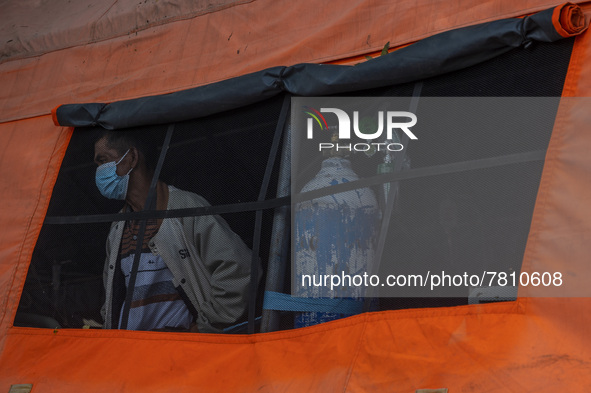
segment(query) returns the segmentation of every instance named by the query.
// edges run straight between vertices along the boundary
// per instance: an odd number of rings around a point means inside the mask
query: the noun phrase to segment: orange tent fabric
[[[451,28],[506,16],[517,16],[554,5],[541,1],[528,1],[525,6],[507,2],[462,1],[451,8],[437,8],[428,1],[398,5],[387,2],[349,1],[344,14],[327,5],[310,17],[311,1],[296,2],[293,9],[280,2],[243,2],[214,12],[137,31],[137,36],[120,36],[81,46],[56,45],[43,55],[20,53],[18,58],[0,63],[0,75],[6,88],[1,92],[0,153],[0,277],[0,391],[8,391],[12,384],[33,384],[33,392],[94,392],[119,391],[172,392],[212,391],[217,392],[385,391],[412,392],[420,388],[448,388],[450,392],[588,391],[591,387],[591,300],[587,297],[527,297],[537,294],[527,287],[516,302],[434,309],[405,310],[365,314],[304,329],[247,336],[231,336],[95,330],[49,330],[11,327],[31,255],[72,130],[53,126],[49,110],[64,102],[110,101],[166,92],[219,80],[275,64],[342,59],[381,48],[388,39],[397,46]],[[591,182],[586,181],[591,172],[588,98],[591,94],[591,77],[584,67],[591,62],[591,38],[587,32],[576,39],[562,100],[548,152],[524,260],[524,271],[559,271],[582,274],[588,266],[588,241],[591,230]],[[253,31],[257,38],[248,40],[249,27],[270,19],[269,15],[279,15],[277,20]],[[207,42],[212,29],[218,34],[216,41]],[[238,48],[246,58],[236,66]],[[273,31],[281,31],[282,40],[274,41]],[[591,5],[582,4],[588,20]],[[137,59],[144,59],[143,68],[135,68]],[[377,29],[369,42],[365,33]],[[303,37],[301,42],[293,42],[293,35]],[[241,26],[233,34],[229,26]],[[415,23],[420,14],[423,23]]]
[[[113,7],[105,9],[91,2],[48,2],[41,6],[36,2],[18,2],[3,10],[3,18],[10,22],[11,29],[0,30],[0,42],[9,42],[0,58],[0,70],[3,88],[0,92],[0,122],[47,114],[58,105],[74,102],[110,102],[176,91],[234,77],[274,66],[335,61],[380,51],[386,42],[393,48],[448,30],[498,19],[519,16],[550,8],[558,3],[545,0],[531,0],[517,4],[511,1],[479,1],[469,0],[435,6],[431,0],[410,3],[404,2],[357,0],[341,0],[338,6],[308,1],[219,1],[211,3],[213,12],[209,12],[204,2],[131,2],[116,2]],[[163,15],[171,17],[171,24],[159,20]],[[185,11],[187,19],[179,17]]]

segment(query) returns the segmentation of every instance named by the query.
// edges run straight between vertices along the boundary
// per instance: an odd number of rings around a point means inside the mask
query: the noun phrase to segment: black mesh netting
[[[257,249],[261,268],[260,280],[241,274],[235,283],[245,295],[247,304],[232,323],[215,322],[213,327],[235,333],[293,328],[297,312],[263,310],[264,288],[287,294],[291,292],[289,209],[268,205],[245,205],[259,200],[266,171],[271,176],[264,198],[275,199],[280,179],[281,148],[270,173],[267,167],[276,130],[281,125],[284,96],[229,112],[175,124],[159,178],[170,186],[202,196],[215,208],[231,230],[250,250]],[[469,168],[432,175],[423,175],[400,180],[379,274],[410,273],[418,266],[436,263],[449,272],[462,271],[477,261],[479,269],[512,272],[520,269],[543,164],[541,160],[507,163],[477,169]],[[105,300],[103,285],[107,235],[112,221],[119,221],[109,215],[119,212],[124,203],[105,199],[95,186],[94,142],[101,130],[76,129],[60,170],[44,225],[35,248],[14,325],[53,328],[57,326],[79,328],[85,325],[96,327],[103,323],[100,310]],[[420,97],[560,97],[573,39],[551,44],[537,43],[526,49],[520,48],[485,63],[464,70],[422,81]],[[531,119],[524,118],[523,132],[516,133],[514,127],[488,129],[480,117],[478,128],[469,122],[455,127],[456,131],[419,139],[408,150],[411,171],[523,153],[545,151],[551,134],[556,106],[537,114],[535,130],[527,126]],[[374,300],[365,302],[365,310],[457,305],[469,303],[468,291],[460,295],[432,297],[377,294]],[[413,96],[415,83],[344,94],[348,96]],[[355,155],[350,159],[360,178],[373,177],[380,158]],[[142,127],[141,131],[161,149],[169,126]],[[199,244],[213,244],[218,249],[233,248],[228,237],[203,237]],[[213,286],[205,297],[232,298],[231,289]],[[310,179],[318,171],[322,158],[308,163]],[[187,221],[198,223],[202,211],[188,213]],[[143,217],[126,217],[126,221],[140,222]],[[371,185],[377,196],[382,186]],[[420,127],[435,128],[426,120]],[[259,282],[255,291],[250,288],[250,282]],[[294,140],[302,136],[293,132]],[[284,223],[276,217],[281,213]]]

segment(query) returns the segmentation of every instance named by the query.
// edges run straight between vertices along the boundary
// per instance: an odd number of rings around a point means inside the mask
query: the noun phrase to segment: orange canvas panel
[[[591,207],[588,202],[591,198],[591,165],[587,153],[591,147],[591,140],[586,135],[591,123],[591,113],[588,108],[591,104],[591,83],[585,65],[589,63],[591,42],[589,34],[583,34],[576,39],[565,83],[563,95],[556,118],[552,137],[547,153],[544,171],[540,186],[522,269],[528,272],[561,272],[566,282],[563,287],[528,287],[519,289],[522,296],[554,296],[580,296],[588,292],[588,277],[590,272],[588,264],[588,245],[591,238]],[[591,11],[591,6],[587,5],[583,8],[587,12]]]
[[[89,43],[107,40],[178,20],[193,18],[197,16],[218,11],[252,1],[253,0],[178,0],[173,2],[165,1],[128,1],[106,2],[55,0],[48,2],[41,2],[33,0],[3,3],[3,19],[8,22],[0,26],[0,42],[4,43],[0,51],[0,62],[21,58],[37,56],[42,54]]]
[[[48,31],[38,31],[38,35],[45,37],[45,54],[19,60],[6,61],[0,65],[3,87],[0,91],[0,122],[46,114],[59,104],[82,102],[107,102],[171,92],[210,83],[279,65],[291,65],[304,62],[319,63],[361,55],[381,50],[387,41],[393,48],[443,31],[502,18],[519,16],[549,8],[562,2],[545,0],[511,1],[495,1],[466,0],[434,4],[431,0],[404,2],[357,0],[321,3],[311,1],[259,0],[164,24],[154,24],[138,30],[129,27],[129,17],[124,14],[136,12],[136,2],[125,1],[133,6],[125,7],[119,3],[103,15],[94,11],[98,5],[76,17],[89,23],[83,35],[89,40],[83,44],[77,41],[78,36],[65,38],[61,35],[77,34],[75,30],[68,32],[69,21],[48,26]],[[67,5],[65,1],[60,3],[47,2],[46,6],[58,7]],[[104,36],[96,36],[101,30],[96,26],[104,26]],[[40,47],[31,49],[36,54],[44,49]],[[118,31],[120,35],[112,35],[110,31]],[[115,9],[122,14],[112,15]],[[73,40],[68,46],[61,43]]]
[[[551,299],[523,299],[512,305],[465,306],[454,309],[409,311],[411,318],[405,318],[405,312],[385,314],[373,323],[360,347],[362,351],[348,387],[350,391],[380,391],[411,392],[418,388],[449,388],[449,392],[528,392],[585,391],[582,387],[591,387],[591,381],[588,371],[589,349],[580,341],[581,331],[571,336],[572,329],[563,330],[561,324],[555,324],[554,318],[571,319],[563,306],[588,308],[591,303],[586,299],[574,302]],[[574,323],[589,323],[588,316]]]
[[[46,211],[62,158],[65,153],[70,133],[52,125],[50,115],[18,122],[0,123],[0,193],[2,202],[0,206],[0,350],[4,341],[6,330],[12,323],[34,246]]]
[[[86,331],[41,332],[37,334],[29,331],[9,337],[15,342],[15,349],[24,347],[28,349],[25,354],[20,350],[6,354],[6,358],[17,359],[21,366],[2,364],[2,369],[13,375],[12,380],[24,380],[28,378],[19,371],[26,368],[37,375],[29,374],[28,380],[39,380],[39,389],[48,392],[68,391],[68,383],[72,389],[83,389],[90,392],[119,391],[123,385],[129,391],[141,390],[150,392],[215,391],[263,391],[312,391],[317,387],[324,387],[331,391],[346,379],[348,368],[364,324],[351,325],[350,321],[346,326],[341,326],[334,329],[314,329],[315,334],[303,331],[246,337],[218,336],[177,334],[173,335],[126,333]],[[323,357],[304,359],[317,351],[325,352]],[[332,340],[334,334],[344,340]],[[76,359],[71,355],[75,347]],[[66,363],[58,359],[65,356]],[[39,349],[43,355],[38,357]]]
[[[33,383],[40,392],[100,392],[109,391],[188,392],[200,391],[217,392],[310,392],[354,392],[363,391],[406,392],[421,388],[447,388],[451,391],[526,392],[584,391],[590,387],[588,339],[583,339],[582,325],[589,322],[589,315],[571,316],[572,308],[587,309],[591,305],[588,299],[530,299],[526,306],[525,299],[514,303],[465,306],[448,309],[405,310],[367,314],[298,330],[249,336],[228,336],[82,330],[50,330],[11,328],[0,364],[0,388],[7,390],[11,383]]]

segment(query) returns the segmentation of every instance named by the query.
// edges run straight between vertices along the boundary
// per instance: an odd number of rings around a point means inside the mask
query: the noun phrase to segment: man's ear
[[[129,153],[131,157],[131,167],[135,169],[138,166],[139,162],[139,152],[137,148],[133,147],[131,147]]]

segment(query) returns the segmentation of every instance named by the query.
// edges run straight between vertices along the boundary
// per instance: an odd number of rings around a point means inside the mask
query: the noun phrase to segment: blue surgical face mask
[[[95,181],[96,179],[96,184],[101,194],[107,198],[111,199],[124,200],[126,197],[129,179],[129,174],[133,168],[125,175],[121,176],[117,175],[116,170],[117,170],[117,166],[129,152],[129,150],[117,161],[108,162],[97,167]]]

